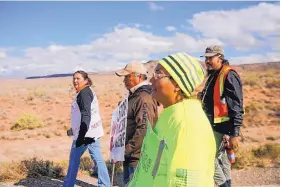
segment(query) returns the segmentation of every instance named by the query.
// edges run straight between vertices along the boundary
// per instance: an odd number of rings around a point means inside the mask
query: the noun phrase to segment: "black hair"
[[[73,76],[77,73],[81,74],[84,79],[88,81],[87,85],[90,86],[92,86],[92,80],[91,80],[86,72],[81,70],[76,71],[73,75]]]
[[[222,64],[229,65],[230,64],[228,60],[224,58],[224,55],[223,54],[219,54],[221,59],[222,59]]]

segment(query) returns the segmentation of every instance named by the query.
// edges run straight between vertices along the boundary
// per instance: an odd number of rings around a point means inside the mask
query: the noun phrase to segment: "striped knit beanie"
[[[165,68],[175,81],[183,92],[189,97],[194,90],[203,82],[204,78],[204,72],[203,68],[198,60],[197,60],[193,57],[185,53],[177,53],[168,56],[157,62],[162,65]]]

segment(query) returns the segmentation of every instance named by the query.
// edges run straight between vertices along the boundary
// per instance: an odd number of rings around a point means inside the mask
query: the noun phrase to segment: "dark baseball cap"
[[[205,51],[205,54],[199,57],[210,57],[214,56],[218,54],[224,55],[224,50],[222,46],[218,45],[210,45],[212,46],[208,46]]]

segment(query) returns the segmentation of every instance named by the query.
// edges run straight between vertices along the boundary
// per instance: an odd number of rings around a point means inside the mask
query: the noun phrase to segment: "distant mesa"
[[[67,73],[65,74],[54,74],[43,76],[36,76],[26,77],[26,79],[36,79],[45,78],[49,78],[64,77],[68,77],[73,75],[73,73]]]
[[[247,64],[233,65],[234,68],[239,71],[239,70],[250,71],[261,69],[274,68],[280,68],[280,61],[276,61],[278,62],[267,62],[261,63]],[[49,78],[66,77],[70,77],[74,74],[72,73],[68,73],[64,74],[54,74],[43,76],[36,76],[26,77],[26,79],[32,79]],[[145,63],[144,62],[144,66],[148,69],[148,75],[151,76],[157,64],[157,60],[151,60]],[[88,72],[89,75],[97,75],[95,74],[102,75],[110,75],[115,74],[114,71],[106,71],[104,72]],[[204,62],[200,61],[204,68],[206,68]],[[231,62],[230,63],[231,65]]]

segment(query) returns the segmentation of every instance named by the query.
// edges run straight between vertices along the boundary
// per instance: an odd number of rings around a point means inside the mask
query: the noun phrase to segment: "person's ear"
[[[181,89],[180,90],[179,86],[175,86],[174,92],[179,92]]]

